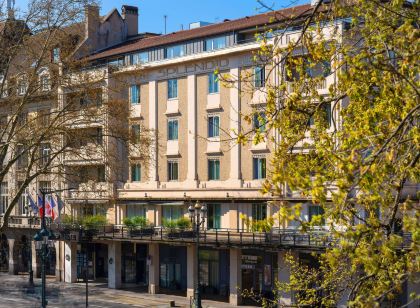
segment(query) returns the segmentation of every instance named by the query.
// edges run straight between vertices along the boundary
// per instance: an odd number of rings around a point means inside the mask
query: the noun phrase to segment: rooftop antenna
[[[167,34],[167,15],[164,15],[164,34]]]

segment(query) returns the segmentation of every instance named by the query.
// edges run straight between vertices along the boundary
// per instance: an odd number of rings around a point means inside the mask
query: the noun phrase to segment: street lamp
[[[89,266],[88,261],[88,255],[87,250],[86,248],[85,257],[81,260],[83,260],[84,276],[85,284],[85,304],[87,308],[89,306],[88,301],[88,270]],[[82,226],[79,226],[79,235],[77,247],[78,252],[83,256],[82,252],[83,232],[84,231]]]
[[[46,259],[48,256],[50,251],[48,248],[54,248],[54,241],[56,238],[53,233],[46,229],[45,214],[45,198],[46,194],[50,194],[52,192],[41,189],[39,190],[42,195],[42,211],[41,230],[34,235],[35,246],[36,250],[41,253],[41,280],[42,284],[41,289],[41,307],[44,308],[47,306],[46,295]]]
[[[200,285],[199,280],[199,272],[200,268],[199,267],[199,247],[200,231],[200,227],[205,224],[206,217],[207,213],[207,209],[206,205],[201,206],[201,204],[197,201],[195,205],[190,204],[189,208],[188,208],[190,219],[196,232],[196,281],[195,285],[194,298],[195,308],[202,308],[201,303]]]

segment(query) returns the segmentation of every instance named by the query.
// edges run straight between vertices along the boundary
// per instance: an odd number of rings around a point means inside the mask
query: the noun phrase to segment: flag
[[[49,200],[48,195],[46,195],[45,198],[45,217],[52,217],[50,201]],[[38,203],[39,213],[42,218],[43,212],[43,198],[41,193],[39,193],[38,196]]]
[[[37,215],[39,211],[38,207],[35,200],[36,200],[35,192],[31,192],[33,193],[28,193],[28,204],[32,210],[35,216],[36,215]]]
[[[42,195],[38,194],[37,195],[37,203],[39,211],[39,216],[42,217],[43,215],[43,202]]]
[[[51,195],[46,195],[45,198],[45,216],[48,217],[52,217],[50,218],[54,219],[54,215],[51,204]]]
[[[53,220],[56,220],[59,216],[59,211],[57,198],[59,197],[54,194],[51,194],[50,199],[51,212]]]

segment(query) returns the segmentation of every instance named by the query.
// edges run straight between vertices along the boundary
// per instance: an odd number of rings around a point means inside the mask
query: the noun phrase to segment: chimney
[[[99,7],[94,5],[89,5],[85,7],[85,34],[87,38],[94,39],[95,33],[99,27],[100,18],[99,11]]]
[[[122,8],[122,17],[124,20],[126,24],[127,30],[127,35],[129,36],[133,36],[138,34],[138,8],[134,6],[123,5]]]

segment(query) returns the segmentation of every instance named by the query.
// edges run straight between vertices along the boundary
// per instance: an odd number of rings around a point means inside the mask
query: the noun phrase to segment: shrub
[[[141,216],[136,216],[132,217],[126,217],[123,221],[124,225],[131,228],[144,228],[151,225],[150,223],[145,217]]]
[[[192,225],[190,220],[189,219],[185,217],[182,217],[177,220],[176,219],[176,224],[178,228],[183,229],[190,229]]]
[[[177,221],[175,220],[163,219],[163,226],[166,228],[171,229],[175,229],[177,226]]]
[[[87,228],[97,228],[101,226],[103,226],[107,224],[107,219],[105,215],[88,215],[90,216],[85,216],[82,221],[82,225]]]

